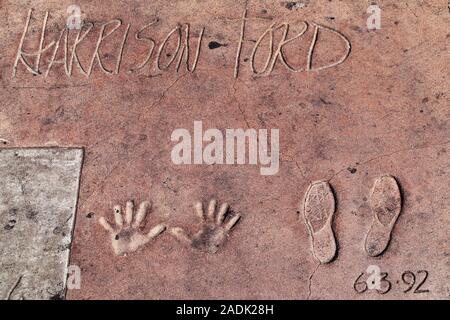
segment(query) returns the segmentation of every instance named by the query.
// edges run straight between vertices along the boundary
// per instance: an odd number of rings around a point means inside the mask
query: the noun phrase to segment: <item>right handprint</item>
[[[229,207],[227,203],[223,203],[217,213],[216,211],[217,201],[213,199],[209,203],[207,214],[205,217],[202,202],[195,203],[195,211],[201,221],[201,226],[198,232],[191,236],[183,229],[177,227],[170,230],[171,234],[177,238],[180,241],[194,248],[204,252],[215,253],[224,245],[227,240],[230,231],[240,219],[240,215],[235,215],[228,217],[228,211]]]

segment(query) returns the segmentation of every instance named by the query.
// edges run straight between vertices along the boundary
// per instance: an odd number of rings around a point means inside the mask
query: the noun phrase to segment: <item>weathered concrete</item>
[[[0,149],[0,298],[5,299],[54,299],[63,298],[66,279],[66,271],[68,263],[78,193],[79,179],[83,153],[81,149],[49,148],[51,149]]]

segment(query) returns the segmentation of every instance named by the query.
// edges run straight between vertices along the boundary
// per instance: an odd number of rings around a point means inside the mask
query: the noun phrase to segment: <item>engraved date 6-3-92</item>
[[[354,290],[359,294],[374,290],[380,294],[386,294],[394,289],[395,285],[400,286],[403,293],[421,294],[431,292],[425,286],[429,276],[429,272],[426,270],[419,270],[415,272],[407,270],[402,273],[399,280],[392,280],[388,272],[382,272],[378,266],[369,266],[366,271],[361,273],[355,281],[353,285]]]

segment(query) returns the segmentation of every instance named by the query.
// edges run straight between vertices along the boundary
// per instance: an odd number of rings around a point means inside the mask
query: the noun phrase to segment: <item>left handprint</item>
[[[123,218],[121,206],[119,205],[114,206],[115,228],[103,217],[99,217],[99,223],[110,233],[112,246],[116,255],[124,255],[133,252],[146,245],[150,241],[162,233],[166,228],[164,224],[159,224],[154,227],[146,234],[142,234],[140,228],[146,218],[147,213],[151,206],[149,202],[145,201],[141,203],[136,213],[135,213],[133,200],[126,203],[125,214]]]

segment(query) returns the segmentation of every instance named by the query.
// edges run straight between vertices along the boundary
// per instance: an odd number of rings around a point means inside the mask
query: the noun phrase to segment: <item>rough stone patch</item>
[[[83,149],[52,148],[48,149],[19,149],[0,149],[0,179],[1,183],[0,194],[0,298],[5,299],[60,299],[64,297],[66,281],[66,272],[68,265],[77,200],[80,172],[83,155]]]

